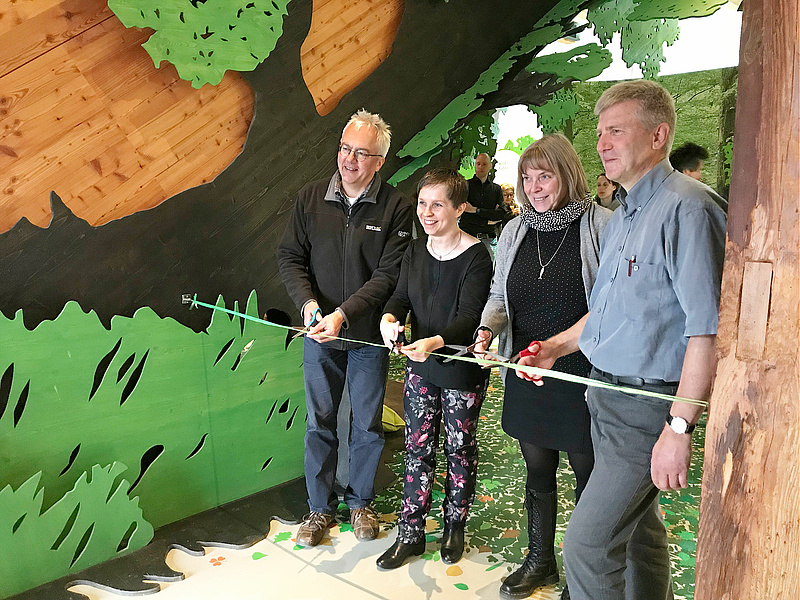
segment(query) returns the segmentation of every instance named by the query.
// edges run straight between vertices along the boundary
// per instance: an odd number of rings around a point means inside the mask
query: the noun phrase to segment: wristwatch
[[[694,424],[689,424],[683,417],[670,415],[667,416],[666,421],[670,428],[677,434],[691,434],[697,425]]]

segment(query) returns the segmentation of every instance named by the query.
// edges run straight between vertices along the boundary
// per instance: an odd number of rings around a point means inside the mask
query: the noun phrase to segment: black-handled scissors
[[[404,332],[399,332],[397,337],[393,344],[392,350],[390,348],[390,353],[394,352],[400,355],[400,349],[409,342],[407,339]]]

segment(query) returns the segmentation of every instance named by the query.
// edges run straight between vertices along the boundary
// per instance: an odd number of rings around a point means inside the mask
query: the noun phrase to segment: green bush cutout
[[[18,486],[40,470],[46,508],[73,486],[81,473],[94,465],[120,461],[135,470],[130,477],[146,519],[156,527],[282,483],[302,475],[305,404],[302,373],[302,339],[286,346],[286,331],[214,311],[207,331],[197,333],[170,318],[161,318],[148,308],[139,309],[132,318],[116,316],[107,330],[93,312],[85,313],[76,302],[68,302],[55,321],[44,321],[31,332],[24,325],[21,311],[12,320],[0,315],[0,397],[8,397],[8,408],[0,413],[0,445],[5,455],[15,458],[0,469],[0,486]],[[258,317],[256,293],[251,293],[245,313]],[[29,390],[24,411],[17,411],[24,391]]]
[[[156,67],[166,60],[175,66],[180,77],[197,89],[207,83],[215,85],[221,81],[226,70],[251,71],[268,57],[282,34],[283,18],[287,13],[288,0],[109,0],[109,7],[126,27],[152,28],[156,31],[143,46],[153,60]]]
[[[123,464],[116,462],[106,467],[96,465],[91,468],[91,476],[86,472],[82,473],[71,490],[48,509],[42,512],[44,492],[39,486],[42,473],[34,475],[15,490],[9,485],[0,491],[0,546],[4,553],[4,560],[0,561],[0,597],[7,597],[59,577],[142,547],[153,538],[153,527],[144,519],[136,497],[128,498],[129,482],[119,477],[126,469]]]

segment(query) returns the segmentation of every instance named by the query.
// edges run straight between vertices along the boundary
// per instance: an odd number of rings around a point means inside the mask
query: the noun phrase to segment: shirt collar
[[[324,200],[329,201],[338,201],[346,203],[347,197],[342,187],[340,174],[337,170],[332,176],[325,194]],[[358,202],[369,202],[373,204],[377,202],[377,197],[381,184],[381,179],[378,173],[375,173],[372,180],[368,186],[356,200]]]
[[[664,181],[674,170],[668,159],[664,158],[648,172],[628,191],[621,186],[617,192],[618,199],[625,210],[625,214],[630,214],[640,208],[646,206],[656,191]]]

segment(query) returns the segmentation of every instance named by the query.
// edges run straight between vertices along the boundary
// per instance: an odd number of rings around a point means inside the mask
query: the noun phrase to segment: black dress
[[[519,248],[508,275],[506,291],[512,316],[513,353],[518,352],[534,340],[546,339],[570,327],[588,311],[581,269],[579,221],[574,221],[568,228],[552,232],[538,232],[539,246],[537,250],[537,231],[530,229]],[[505,431],[514,438],[546,448],[568,452],[591,453],[590,417],[585,400],[586,386],[547,377],[542,387],[521,379],[509,370],[506,377],[502,424]],[[552,369],[576,375],[587,376],[591,365],[580,351],[557,359]],[[538,279],[542,262],[547,265],[543,277]]]

